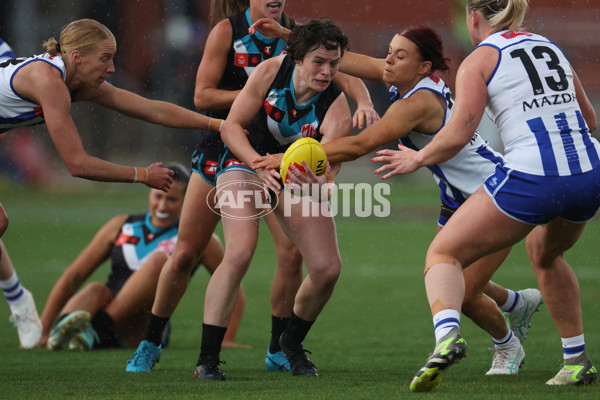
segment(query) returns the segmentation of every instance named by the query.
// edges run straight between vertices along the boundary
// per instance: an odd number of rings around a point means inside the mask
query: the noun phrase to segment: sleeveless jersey
[[[476,189],[480,187],[487,177],[494,173],[496,163],[503,163],[501,154],[493,150],[480,136],[477,130],[470,142],[451,159],[440,164],[429,166],[434,178],[441,190],[441,198],[445,205],[455,208],[459,207]],[[442,127],[448,122],[452,114],[453,96],[443,80],[434,73],[423,79],[413,88],[404,95],[400,95],[397,88],[391,85],[389,89],[391,102],[408,98],[420,90],[428,90],[442,97],[446,104],[446,114]],[[419,150],[431,142],[436,133],[425,133],[414,130],[399,140],[405,146],[415,150]]]
[[[260,62],[283,53],[287,47],[286,42],[280,39],[266,37],[257,32],[254,36],[247,31],[252,24],[248,10],[240,12],[228,18],[232,27],[232,40],[227,58],[227,63],[220,82],[217,86],[218,89],[227,90],[241,90],[244,86],[253,70]],[[201,136],[200,143],[212,148],[221,150],[224,146],[218,132],[206,131]],[[230,109],[223,110],[209,110],[207,115],[214,118],[226,119]]]
[[[11,129],[43,123],[44,119],[42,108],[37,104],[17,94],[13,88],[12,81],[17,71],[24,66],[32,62],[45,62],[51,65],[60,72],[63,80],[66,80],[66,69],[63,61],[61,57],[52,57],[47,53],[27,58],[10,59],[0,63],[0,133],[3,133]]]
[[[332,81],[325,91],[318,93],[304,105],[297,104],[292,79],[296,67],[286,55],[275,78],[266,94],[263,106],[246,128],[250,132],[249,139],[255,150],[263,156],[268,152],[272,154],[282,153],[296,140],[305,137],[312,137],[319,141],[321,140],[320,126],[330,106],[340,95],[342,90]]]
[[[244,86],[248,78],[258,64],[263,61],[283,53],[287,47],[286,42],[280,39],[266,37],[257,32],[256,34],[251,34],[247,31],[252,24],[249,13],[249,8],[246,11],[235,14],[228,18],[232,27],[232,43],[229,51],[227,64],[221,80],[217,88],[225,90],[241,90]],[[226,119],[229,110],[221,110],[210,113],[212,117]]]
[[[15,58],[15,55],[10,46],[0,37],[0,62],[2,62],[6,60]]]
[[[179,221],[165,228],[156,228],[150,223],[151,213],[129,216],[121,228],[116,238],[111,257],[112,263],[111,272],[108,279],[107,286],[112,289],[116,286],[117,291],[134,272],[140,269],[149,256],[156,251],[164,251],[168,256],[172,254],[178,235],[178,231]]]
[[[576,98],[572,71],[569,63],[559,47],[548,39],[540,35],[519,31],[501,31],[487,37],[479,46],[491,46],[499,51],[499,58],[494,72],[487,83],[488,89],[487,112],[496,124],[505,147],[505,161],[508,168],[534,175],[549,176],[564,176],[580,174],[600,165],[599,157],[600,145],[589,133]]]

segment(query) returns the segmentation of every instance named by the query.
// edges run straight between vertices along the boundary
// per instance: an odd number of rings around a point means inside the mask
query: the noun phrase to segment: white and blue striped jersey
[[[490,46],[497,49],[500,53],[495,70],[487,83],[488,89],[487,113],[497,125],[505,150],[505,167],[534,175],[547,176],[566,176],[579,174],[590,170],[599,165],[600,144],[590,135],[576,98],[572,70],[568,61],[559,47],[547,38],[539,35],[521,31],[499,31],[485,39],[479,46]]]
[[[63,80],[66,80],[66,69],[63,61],[61,57],[53,57],[47,53],[27,58],[10,59],[0,63],[0,133],[19,127],[35,125],[44,122],[44,118],[42,108],[37,104],[32,101],[21,96],[15,91],[12,84],[15,75],[20,68],[32,62],[45,62],[56,68],[61,74]]]
[[[0,62],[2,62],[9,59],[15,58],[15,55],[10,46],[0,37]]]
[[[441,190],[441,198],[445,205],[457,208],[472,194],[480,187],[487,177],[494,173],[496,164],[503,162],[501,154],[492,149],[477,131],[468,144],[457,154],[449,160],[436,165],[429,166],[434,178]],[[444,122],[441,128],[448,122],[452,114],[453,96],[443,80],[434,73],[424,78],[408,92],[401,96],[396,87],[390,86],[389,90],[391,102],[410,97],[419,90],[428,90],[442,97],[446,103],[446,113]],[[405,146],[419,151],[432,140],[436,133],[425,133],[414,130],[399,140]]]

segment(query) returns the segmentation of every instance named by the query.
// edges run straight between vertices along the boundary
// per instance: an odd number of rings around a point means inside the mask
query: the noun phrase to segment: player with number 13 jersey
[[[497,125],[505,147],[505,163],[508,168],[534,175],[551,176],[561,176],[576,175],[590,170],[599,165],[600,144],[591,137],[577,101],[571,66],[558,46],[543,36],[521,31],[501,31],[487,37],[479,46],[490,46],[496,48],[500,53],[496,69],[488,81],[488,99],[487,112]],[[528,73],[522,74],[523,69]]]

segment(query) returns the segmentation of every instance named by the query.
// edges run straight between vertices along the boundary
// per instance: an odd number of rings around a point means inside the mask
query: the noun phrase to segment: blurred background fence
[[[192,109],[195,77],[208,31],[209,0],[0,0],[0,35],[11,45],[18,56],[25,56],[41,52],[41,42],[51,36],[58,37],[62,26],[77,18],[94,18],[108,26],[117,37],[116,73],[109,79],[113,84],[150,98],[165,100]],[[452,60],[452,70],[443,78],[453,87],[455,71],[460,62],[472,49],[465,26],[464,0],[415,1],[385,0],[370,3],[363,0],[287,0],[286,12],[300,22],[317,17],[328,16],[343,27],[350,40],[350,50],[385,58],[390,38],[405,27],[417,24],[426,24],[437,30],[444,40],[445,51]],[[148,164],[155,161],[181,161],[187,166],[195,146],[196,132],[163,128],[123,117],[112,111],[86,103],[78,103],[73,106],[73,115],[88,153],[122,164]],[[572,63],[594,104],[600,104],[600,0],[531,0],[526,22],[527,29],[547,36],[559,44]],[[0,176],[6,180],[34,185],[81,184],[80,180],[66,179],[68,175],[54,149],[44,126],[10,132],[0,136]],[[382,115],[388,103],[383,85],[369,84],[376,108]],[[365,168],[350,168],[357,173]],[[493,145],[496,138],[490,136]]]

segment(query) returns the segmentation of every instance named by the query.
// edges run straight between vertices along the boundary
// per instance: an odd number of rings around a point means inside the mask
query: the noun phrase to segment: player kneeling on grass
[[[159,275],[177,240],[180,215],[189,174],[183,166],[173,163],[166,166],[174,172],[172,186],[167,193],[154,189],[149,190],[149,212],[136,215],[122,215],[114,217],[101,228],[90,243],[67,269],[53,287],[42,314],[44,330],[40,346],[46,345],[51,350],[73,349],[78,350],[90,350],[95,347],[136,347],[143,337],[154,298]],[[222,260],[223,250],[217,237],[213,236],[200,262],[212,274]],[[80,291],[76,291],[109,257],[113,263],[107,283],[91,282]],[[245,304],[243,290],[239,288],[238,301],[228,336],[224,340],[233,343]],[[163,348],[168,342],[170,325],[163,334]],[[58,314],[60,318],[54,328],[49,330]]]

